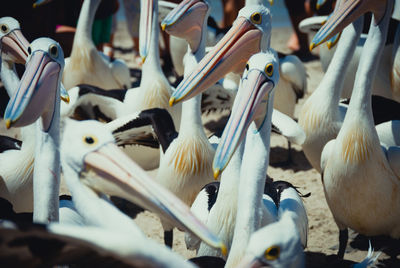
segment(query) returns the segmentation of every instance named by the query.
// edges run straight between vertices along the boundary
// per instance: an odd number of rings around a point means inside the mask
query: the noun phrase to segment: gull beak
[[[171,11],[164,19],[161,24],[162,30],[165,30],[168,34],[188,40],[193,40],[193,43],[198,44],[202,36],[201,35],[204,19],[209,8],[208,7],[207,3],[201,0],[184,0]],[[192,50],[196,50],[196,48]]]
[[[314,37],[310,45],[310,50],[319,45],[340,32],[348,25],[354,21],[368,10],[367,6],[363,4],[362,0],[348,0],[341,3],[339,7],[335,8],[334,13],[330,15],[329,19],[327,21],[320,29]]]
[[[155,5],[158,4],[153,2],[158,0],[140,0],[141,11],[140,14],[139,38],[139,52],[143,63],[144,63],[149,52],[150,48],[151,37],[153,33],[153,20],[157,20],[159,16],[155,16]]]
[[[31,56],[26,65],[26,69],[22,77],[17,90],[12,97],[9,102],[6,109],[4,118],[6,122],[7,128],[12,126],[19,127],[34,123],[46,111],[54,111],[54,103],[56,91],[53,89],[57,87],[61,70],[61,66],[50,57],[46,52],[37,49]],[[46,131],[50,125],[52,119],[52,115],[48,119],[43,121],[43,127]]]
[[[226,253],[226,248],[222,241],[207,229],[208,228],[192,214],[189,207],[173,194],[153,180],[145,171],[127,156],[112,142],[101,147],[97,150],[86,155],[84,159],[86,166],[85,172],[93,172],[97,175],[95,179],[91,176],[83,176],[83,183],[96,191],[118,196],[124,198],[158,214],[175,225],[179,228],[190,232],[197,236],[212,247],[219,248]]]
[[[12,61],[17,63],[24,64],[25,64],[28,56],[28,48],[30,44],[29,43],[23,35],[20,29],[16,29],[5,35],[1,40],[2,54],[4,55]]]
[[[239,17],[234,23],[232,27],[216,45],[198,64],[191,74],[181,82],[173,93],[170,100],[170,105],[189,99],[201,93],[207,89],[228,73],[232,71],[238,72],[242,72],[248,59],[254,54],[260,51],[260,43],[262,35],[262,31],[258,29],[249,21],[243,17]]]
[[[214,176],[216,176],[225,169],[238,146],[245,136],[248,128],[258,113],[260,105],[263,101],[266,94],[269,94],[274,87],[274,82],[268,78],[264,73],[256,69],[250,69],[246,78],[243,79],[234,102],[231,115],[223,132],[214,157],[213,164]]]

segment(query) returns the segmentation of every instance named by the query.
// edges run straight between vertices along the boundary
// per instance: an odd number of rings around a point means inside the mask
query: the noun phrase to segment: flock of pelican
[[[307,78],[306,69],[298,57],[275,52],[271,47],[271,14],[264,0],[247,0],[230,29],[217,43],[207,47],[207,25],[210,9],[209,0],[183,0],[158,24],[158,0],[141,0],[140,51],[143,62],[140,86],[131,89],[129,69],[124,61],[111,59],[98,51],[90,38],[96,10],[102,0],[83,0],[70,58],[65,59],[61,46],[54,40],[43,37],[29,43],[23,35],[19,22],[10,17],[0,18],[1,79],[10,99],[3,116],[6,127],[19,127],[21,140],[0,135],[0,262],[9,265],[47,266],[68,264],[108,266],[120,264],[131,267],[217,267],[215,263],[227,267],[305,267],[304,249],[307,245],[308,219],[302,196],[293,185],[285,181],[276,181],[266,176],[269,163],[271,130],[276,129],[291,142],[301,145],[309,162],[321,174],[325,197],[339,230],[339,258],[344,258],[350,228],[361,234],[400,237],[400,157],[399,121],[400,26],[395,33],[393,44],[386,44],[389,20],[400,18],[400,0],[338,0],[333,12],[319,28],[310,45],[311,49],[329,40],[329,46],[337,45],[329,60],[325,75],[301,109],[297,123],[293,118],[296,102],[306,94]],[[182,60],[183,79],[175,89],[162,72],[158,44],[160,26],[163,31],[186,42],[187,50]],[[207,137],[202,121],[202,95],[206,90],[215,97],[212,92],[221,92],[229,97],[230,116],[220,137]],[[165,247],[147,237],[128,215],[120,211],[110,200],[115,195],[159,215],[164,231]],[[198,256],[189,261],[171,250],[174,226],[185,232],[186,248],[196,250]],[[364,16],[368,12],[372,13],[369,31],[360,46]],[[228,76],[240,78],[234,89],[217,82]],[[376,260],[371,251],[360,265],[365,268]],[[218,97],[208,101],[209,110],[220,109]],[[21,78],[17,73],[14,64],[25,64],[25,72]],[[159,168],[154,179],[145,171]],[[60,193],[60,184],[66,184],[68,193]],[[350,96],[350,101],[341,102],[341,96]],[[383,53],[391,55],[388,60],[381,60]],[[374,77],[382,77],[382,85]]]

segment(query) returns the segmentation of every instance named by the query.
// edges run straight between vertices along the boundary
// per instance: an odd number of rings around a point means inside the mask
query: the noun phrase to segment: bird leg
[[[339,230],[339,243],[338,258],[343,259],[345,252],[347,244],[348,238],[348,229],[346,228],[342,230]]]
[[[172,248],[173,242],[173,229],[165,231],[164,232],[164,241],[165,245],[171,248]]]

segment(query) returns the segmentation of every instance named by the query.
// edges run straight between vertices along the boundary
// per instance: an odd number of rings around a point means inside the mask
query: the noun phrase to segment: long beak
[[[262,102],[265,95],[273,89],[274,83],[258,70],[257,69],[253,69],[248,72],[247,78],[243,79],[232,108],[232,113],[225,128],[215,154],[213,163],[214,177],[217,178],[221,172],[225,169],[236,149],[245,136],[248,128],[250,124],[254,119]]]
[[[348,25],[354,21],[360,16],[366,12],[365,5],[362,5],[362,0],[348,0],[341,3],[339,7],[335,9],[334,13],[331,15],[327,21],[320,29],[314,37],[310,45],[310,50],[324,42],[338,33],[344,29]]]
[[[255,53],[260,51],[260,41],[263,33],[253,25],[246,18],[240,17],[235,21],[233,26],[217,44],[199,63],[192,73],[180,83],[170,98],[169,103],[171,105],[198,95],[210,87],[226,74],[231,71],[242,72],[248,59]]]
[[[101,192],[122,197],[152,211],[157,213],[173,223],[179,228],[186,230],[196,235],[206,243],[213,247],[219,248],[226,253],[226,248],[222,241],[207,229],[207,227],[194,216],[187,205],[174,195],[156,182],[141,168],[121,151],[116,145],[110,143],[103,146],[96,151],[87,154],[84,160],[86,164],[86,169],[93,171],[105,180],[101,181],[97,180],[90,180],[83,182],[88,186]]]
[[[199,2],[199,0],[183,0],[181,3],[170,12],[168,14],[164,19],[161,24],[162,30],[165,30],[165,28],[171,26],[177,22],[186,12],[187,10],[195,4]]]
[[[51,59],[47,52],[37,50],[32,55],[27,63],[25,72],[21,79],[18,89],[10,100],[7,106],[4,117],[7,128],[14,126],[18,127],[27,125],[33,123],[42,115],[44,111],[52,109],[52,105],[51,100],[54,100],[56,93],[54,89],[57,85],[61,69],[60,65]],[[43,127],[47,130],[47,125]]]
[[[15,29],[1,39],[1,46],[2,54],[5,54],[14,62],[22,64],[25,64],[28,56],[28,48],[30,44],[29,43],[23,35],[20,29]]]
[[[157,0],[141,0],[140,24],[139,33],[139,52],[142,59],[143,64],[144,63],[150,49],[150,45],[152,33],[152,28],[153,20],[157,19],[157,17],[154,17],[154,5],[158,3],[152,2]]]

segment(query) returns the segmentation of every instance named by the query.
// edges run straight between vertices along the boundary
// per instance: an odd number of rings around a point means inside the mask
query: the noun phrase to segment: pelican
[[[180,83],[171,98],[172,104],[177,103],[201,92],[205,90],[228,72],[241,73],[249,57],[256,52],[263,51],[269,47],[270,43],[271,22],[271,17],[268,9],[261,5],[246,5],[246,6],[240,10],[238,16],[230,30],[204,58],[190,75]],[[280,96],[277,96],[276,103],[284,106],[275,106],[276,109],[281,111],[289,116],[293,117],[294,105],[299,97],[303,95],[306,89],[306,77],[305,68],[295,56],[285,56],[280,59],[282,81],[282,88],[279,92]]]
[[[70,58],[65,60],[65,66],[62,81],[66,89],[69,89],[79,84],[85,83],[98,86],[105,89],[124,88],[130,88],[131,85],[129,69],[123,60],[111,60],[103,54],[98,52],[92,41],[92,29],[95,13],[101,1],[102,0],[85,0],[82,5],[81,11],[79,17]]]
[[[158,2],[151,0],[143,0],[141,6],[141,14],[143,14],[140,24],[140,32],[141,36],[140,47],[140,52],[144,61],[142,68],[142,79],[139,87],[126,90],[112,90],[108,91],[100,88],[89,85],[81,85],[69,90],[71,100],[70,104],[62,106],[62,112],[63,116],[69,116],[73,115],[77,107],[81,108],[88,116],[84,115],[84,119],[100,119],[107,122],[135,113],[139,114],[143,110],[154,108],[163,108],[168,110],[171,114],[173,118],[175,126],[179,127],[181,118],[181,106],[173,107],[169,107],[168,103],[172,90],[171,86],[162,71],[160,62],[158,41],[159,35],[158,22],[157,18],[158,14]],[[156,168],[159,164],[160,152],[159,148],[147,148],[143,146],[127,146],[123,149],[127,154],[144,168],[148,170]]]
[[[393,7],[393,0],[383,2],[371,0],[358,1],[351,0],[343,3],[320,30],[314,38],[317,44],[339,31],[365,12],[371,11],[373,15],[369,32],[360,61],[349,107],[340,130],[336,139],[329,141],[325,146],[322,152],[321,161],[322,178],[325,196],[339,230],[339,248],[338,255],[341,259],[344,255],[348,237],[347,228],[349,227],[362,234],[369,235],[385,234],[395,238],[400,237],[399,210],[400,201],[398,192],[399,186],[399,174],[397,168],[396,154],[385,154],[380,145],[377,133],[373,123],[371,103],[372,79],[375,75],[378,66],[377,62],[381,55],[385,43],[389,20]]]
[[[59,134],[60,114],[59,107],[61,74],[64,66],[64,56],[59,44],[48,38],[39,38],[32,43],[28,50],[29,56],[27,65],[27,70],[22,78],[17,91],[15,92],[8,105],[5,112],[5,120],[7,128],[14,126],[25,126],[36,122],[35,158],[33,175],[34,217],[34,221],[41,222],[58,221],[59,176],[60,170],[58,145],[59,147]],[[30,109],[34,105],[40,105],[42,109],[34,111],[33,113],[25,113],[25,110]],[[42,99],[46,94],[50,95],[46,102]],[[56,90],[50,90],[56,86]]]
[[[193,264],[184,260],[181,256],[149,239],[143,233],[131,234],[126,234],[113,230],[107,230],[103,228],[93,226],[85,227],[52,223],[44,226],[37,224],[24,224],[22,225],[18,222],[4,221],[0,221],[0,235],[1,239],[0,248],[0,261],[5,265],[11,267],[23,267],[30,266],[34,263],[36,267],[43,266],[54,266],[71,264],[79,266],[94,266],[153,267],[166,267],[171,268],[176,267],[191,268],[198,267]],[[46,254],[46,259],[41,253]],[[51,253],[51,258],[47,255]],[[43,249],[43,252],[37,249]],[[13,256],[16,258],[9,258]]]
[[[275,182],[280,184],[277,188],[279,203],[277,210],[277,215],[276,222],[271,223],[263,227],[251,234],[245,253],[238,267],[258,267],[262,266],[277,267],[305,267],[304,241],[302,240],[307,235],[300,232],[308,230],[298,230],[297,221],[304,221],[307,225],[307,218],[304,206],[299,194],[293,186],[285,182]]]
[[[222,136],[215,155],[213,165],[214,174],[218,174],[225,169],[239,144],[245,139],[243,158],[240,169],[239,192],[237,202],[237,212],[235,228],[231,249],[227,261],[227,267],[233,267],[238,264],[244,253],[249,240],[252,233],[262,227],[276,221],[276,208],[271,198],[264,194],[265,176],[269,159],[269,148],[274,89],[279,80],[279,68],[278,57],[274,51],[270,50],[263,53],[255,54],[250,58],[243,76],[240,88],[229,120]],[[307,227],[307,220],[296,221],[302,234],[302,242],[306,243]]]
[[[190,206],[193,202],[197,194],[203,186],[212,181],[213,177],[211,165],[215,150],[211,145],[204,131],[201,119],[201,94],[182,104],[182,115],[179,134],[176,133],[161,158],[156,180],[162,185],[179,197],[184,203]],[[176,8],[169,13],[162,23],[162,28],[170,34],[185,39],[188,43],[188,51],[185,57],[185,77],[198,62],[203,58],[205,52],[206,28],[207,18],[209,14],[209,5],[206,1],[198,0],[187,0],[181,2]],[[167,245],[172,245],[172,230],[173,226],[163,223],[165,234],[164,239]]]
[[[173,195],[155,182],[136,164],[126,156],[113,144],[114,138],[105,125],[95,121],[76,122],[66,118],[63,127],[64,137],[61,149],[56,139],[59,133],[58,119],[59,115],[59,89],[63,64],[63,53],[57,42],[47,38],[40,38],[31,43],[31,54],[28,60],[27,69],[21,81],[21,86],[11,100],[5,114],[7,125],[15,125],[26,124],[41,116],[37,129],[42,132],[42,128],[48,132],[37,134],[45,143],[37,143],[39,148],[44,148],[47,152],[40,151],[44,157],[35,157],[35,164],[42,168],[38,169],[39,177],[34,176],[34,185],[40,183],[40,197],[46,200],[46,207],[37,205],[39,199],[34,191],[35,200],[34,219],[36,213],[43,218],[42,214],[46,215],[46,220],[55,214],[54,208],[58,206],[58,196],[57,179],[59,175],[60,158],[59,151],[63,152],[61,159],[65,179],[73,198],[76,209],[88,224],[95,224],[106,227],[114,220],[122,224],[123,220],[119,221],[115,214],[119,212],[105,200],[98,198],[98,193],[104,193],[123,197],[146,208],[165,215],[165,219],[173,222],[183,229],[191,231],[218,247],[223,247],[219,240],[212,234],[190,213],[189,208]],[[50,173],[53,181],[45,181],[46,173]],[[48,105],[38,105],[37,99]],[[55,194],[57,198],[56,202],[51,199]],[[131,221],[128,217],[124,216],[126,221]],[[103,217],[109,212],[109,217]],[[54,151],[48,152],[50,147]],[[21,95],[26,97],[21,100]]]
[[[19,83],[19,78],[16,72],[15,68],[14,63],[25,64],[28,55],[28,51],[29,43],[23,35],[20,29],[20,25],[18,21],[11,17],[2,17],[0,20],[0,31],[1,53],[1,71],[0,76],[9,96],[12,96]]]

